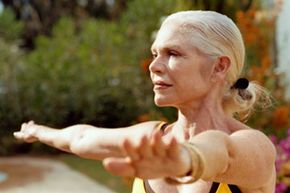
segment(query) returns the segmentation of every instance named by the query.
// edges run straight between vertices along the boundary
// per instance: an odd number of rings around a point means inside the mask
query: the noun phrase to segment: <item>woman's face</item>
[[[157,106],[171,106],[178,107],[188,105],[193,102],[201,101],[206,96],[210,90],[210,77],[214,60],[205,54],[200,52],[195,46],[191,37],[194,33],[185,32],[181,32],[179,25],[172,21],[167,21],[161,28],[152,46],[152,52],[154,59],[149,67],[152,81],[154,86],[153,88],[155,95],[154,99]]]

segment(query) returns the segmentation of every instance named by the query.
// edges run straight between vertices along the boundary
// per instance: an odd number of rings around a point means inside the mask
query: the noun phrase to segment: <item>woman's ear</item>
[[[230,58],[227,56],[222,56],[217,58],[215,63],[214,64],[213,72],[212,77],[215,81],[217,80],[221,80],[225,79],[226,76],[231,64]]]

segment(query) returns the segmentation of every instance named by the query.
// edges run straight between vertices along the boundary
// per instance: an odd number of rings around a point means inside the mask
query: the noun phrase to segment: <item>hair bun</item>
[[[236,89],[247,89],[249,85],[249,83],[248,79],[244,78],[239,78],[231,88]]]

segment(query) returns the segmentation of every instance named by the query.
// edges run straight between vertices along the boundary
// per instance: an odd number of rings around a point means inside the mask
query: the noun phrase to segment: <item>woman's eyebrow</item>
[[[182,50],[184,49],[180,46],[175,44],[167,44],[165,45],[161,46],[163,47],[159,47],[159,49],[166,50],[174,49],[175,50]],[[156,46],[154,45],[152,45],[151,49],[151,53],[152,52],[156,50]]]
[[[168,49],[181,50],[182,50],[182,47],[178,45],[173,44],[169,44],[165,47]]]

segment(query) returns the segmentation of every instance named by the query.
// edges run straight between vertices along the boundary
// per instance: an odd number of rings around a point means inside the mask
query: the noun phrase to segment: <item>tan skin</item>
[[[274,165],[275,159],[275,148],[266,136],[259,131],[252,129],[233,118],[222,109],[222,93],[227,73],[231,63],[227,56],[212,58],[198,51],[190,42],[187,35],[178,32],[178,24],[173,21],[167,21],[161,28],[155,41],[152,46],[152,51],[154,59],[150,66],[151,77],[154,86],[155,102],[158,106],[172,106],[178,108],[178,117],[177,121],[168,126],[163,134],[155,129],[159,121],[146,122],[125,128],[112,129],[98,128],[88,125],[76,125],[60,130],[38,125],[31,122],[23,124],[20,131],[14,134],[16,138],[28,142],[38,141],[62,150],[73,153],[85,158],[102,160],[106,169],[115,175],[137,177],[148,179],[148,183],[154,192],[165,193],[184,193],[188,192],[199,193],[208,192],[213,181],[237,184],[243,193],[273,193],[276,178]],[[190,158],[188,153],[180,143],[185,141],[193,143],[201,152],[205,160],[205,170],[200,179],[191,184],[174,186],[166,183],[163,177],[184,175],[191,169]]]

